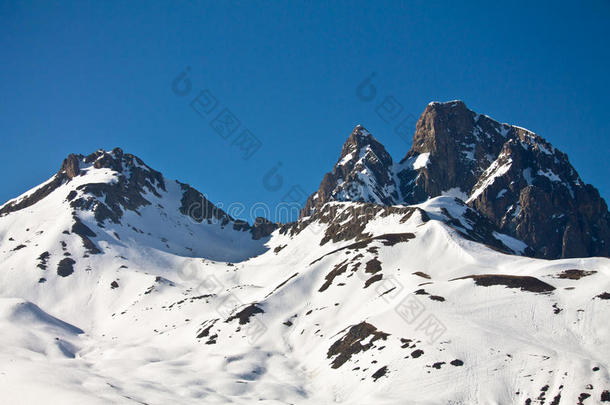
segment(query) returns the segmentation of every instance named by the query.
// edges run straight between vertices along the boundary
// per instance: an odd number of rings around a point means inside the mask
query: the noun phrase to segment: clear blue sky
[[[162,2],[23,2],[1,1],[0,6],[0,118],[2,183],[0,200],[5,201],[51,177],[68,153],[89,153],[97,149],[119,147],[138,156],[168,177],[192,184],[215,202],[278,203],[293,184],[311,193],[338,158],[342,144],[357,123],[363,124],[385,145],[396,161],[404,156],[410,145],[374,112],[376,103],[391,95],[404,106],[403,116],[419,116],[429,101],[463,99],[472,110],[533,130],[567,153],[584,180],[595,185],[607,200],[610,195],[608,161],[610,122],[608,111],[610,95],[610,3],[606,1],[523,3],[500,6],[493,2],[260,2],[256,1]],[[241,122],[236,134],[225,140],[215,132],[209,122],[225,107]],[[245,127],[263,144],[249,160],[242,159],[240,147],[232,143]],[[188,103],[206,88],[219,104],[208,116],[200,117]],[[172,92],[172,81],[186,66],[190,66],[191,93],[181,97]],[[372,102],[361,101],[356,94],[356,87],[373,72],[377,95]],[[279,162],[283,182],[278,189],[263,186],[264,175]]]

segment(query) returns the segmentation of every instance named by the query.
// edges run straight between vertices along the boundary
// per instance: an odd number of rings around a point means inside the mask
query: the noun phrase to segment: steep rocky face
[[[606,256],[610,254],[607,243],[610,239],[608,210],[605,202],[594,187],[584,184],[570,163],[567,156],[540,137],[524,129],[515,129],[513,138],[507,141],[498,157],[479,179],[468,200],[468,204],[492,220],[502,231],[513,235],[527,243],[535,250],[534,255],[543,258],[556,258],[594,256]]]
[[[384,205],[420,203],[448,192],[459,196],[494,225],[497,230],[520,239],[529,245],[526,254],[547,259],[571,257],[610,256],[610,217],[606,203],[593,186],[584,184],[570,163],[566,154],[558,150],[543,138],[526,129],[498,122],[485,115],[478,114],[470,110],[460,100],[443,103],[433,102],[428,105],[418,121],[411,148],[399,164],[392,164],[391,158],[379,143],[361,127],[356,128],[344,146],[342,154],[333,171],[325,176],[318,191],[309,198],[301,216],[310,215],[327,201],[361,201]]]
[[[500,150],[510,129],[508,125],[495,122],[486,116],[477,114],[467,109],[466,105],[459,100],[446,103],[430,103],[418,121],[411,149],[400,163],[397,175],[400,179],[400,189],[406,203],[416,203],[440,195],[444,192],[456,188],[467,195],[483,171],[493,160]]]
[[[381,144],[363,127],[358,125],[349,136],[343,147],[341,155],[331,172],[327,173],[324,177],[317,192],[310,196],[300,216],[307,216],[327,202],[332,201],[346,201],[369,202],[384,205],[390,205],[395,204],[399,201],[398,188],[394,175],[392,158]]]

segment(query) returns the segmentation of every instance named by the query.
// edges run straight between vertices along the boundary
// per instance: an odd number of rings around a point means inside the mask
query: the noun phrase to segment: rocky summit
[[[529,256],[550,259],[575,257],[610,256],[610,216],[606,203],[594,187],[583,182],[566,155],[540,136],[524,128],[498,122],[487,116],[469,110],[461,100],[442,103],[433,102],[428,105],[417,122],[411,148],[400,162],[395,163],[382,145],[362,126],[357,126],[344,145],[340,156],[332,171],[325,175],[317,192],[311,195],[301,213],[301,217],[309,216],[328,201],[356,201],[387,205],[407,205],[418,204],[436,196],[449,195],[457,197],[490,221],[498,231],[515,237],[529,245],[524,254]]]

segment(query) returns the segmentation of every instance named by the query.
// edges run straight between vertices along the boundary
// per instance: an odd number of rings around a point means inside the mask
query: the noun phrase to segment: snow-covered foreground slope
[[[479,214],[451,196],[436,197],[416,206],[384,206],[350,202],[328,202],[311,216],[269,232],[235,221],[188,186],[167,180],[135,157],[116,151],[69,157],[54,178],[0,208],[0,402],[14,404],[58,403],[165,403],[388,404],[592,404],[610,400],[609,356],[610,260],[606,258],[570,259],[550,261],[516,256],[528,247],[522,242],[499,233]]]
[[[599,258],[546,261],[505,254],[467,238],[472,226],[465,207],[449,197],[440,197],[414,207],[382,207],[353,203],[329,203],[313,217],[277,229],[265,243],[264,252],[249,250],[257,241],[231,248],[251,258],[233,263],[206,259],[206,244],[189,238],[209,233],[211,224],[195,223],[177,215],[148,236],[150,220],[154,203],[134,214],[126,213],[119,225],[106,221],[103,229],[79,210],[82,220],[97,236],[89,238],[102,252],[91,255],[74,232],[63,233],[71,224],[71,214],[64,218],[53,193],[33,206],[0,218],[0,324],[0,392],[5,403],[237,403],[460,404],[550,404],[600,403],[610,388],[609,370],[610,260]],[[74,259],[73,274],[58,276],[57,263],[66,256]],[[176,220],[193,234],[186,237],[171,229]],[[508,246],[519,249],[519,242],[502,235],[495,235]],[[167,234],[168,244],[157,243],[155,238]],[[43,251],[50,252],[46,260],[38,258]],[[162,194],[164,209],[171,199]]]

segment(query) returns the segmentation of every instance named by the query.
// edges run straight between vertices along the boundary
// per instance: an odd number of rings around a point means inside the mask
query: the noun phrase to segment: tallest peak
[[[462,107],[467,108],[465,103],[461,100],[450,100],[452,101],[443,102],[433,101],[428,104],[428,106],[436,106],[455,107]]]

